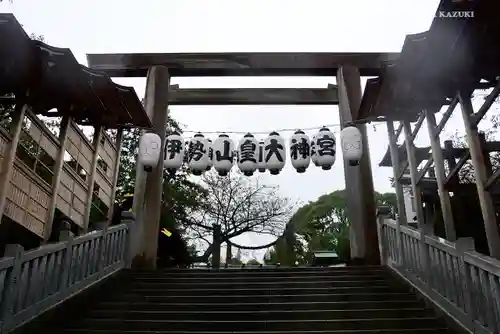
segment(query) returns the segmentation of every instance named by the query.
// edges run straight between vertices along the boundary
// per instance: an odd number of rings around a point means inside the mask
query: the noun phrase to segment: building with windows
[[[151,123],[134,89],[115,84],[108,76],[78,64],[70,50],[57,48],[30,39],[16,19],[11,14],[0,14],[0,44],[6,45],[16,40],[15,46],[0,51],[0,252],[9,243],[21,244],[26,249],[36,247],[45,242],[58,240],[59,229],[67,225],[75,234],[84,233],[100,222],[107,221],[111,214],[119,168],[120,145],[123,128],[129,126],[151,127]]]

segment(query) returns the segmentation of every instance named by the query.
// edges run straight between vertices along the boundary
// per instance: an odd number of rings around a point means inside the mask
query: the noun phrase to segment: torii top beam
[[[379,76],[384,63],[393,61],[399,57],[399,53],[149,53],[147,54],[88,54],[87,59],[90,68],[104,72],[112,77],[145,77],[149,67],[156,65],[162,65],[168,67],[171,76],[193,77],[200,76],[335,76],[338,68],[343,65],[352,65],[359,69],[361,76]]]

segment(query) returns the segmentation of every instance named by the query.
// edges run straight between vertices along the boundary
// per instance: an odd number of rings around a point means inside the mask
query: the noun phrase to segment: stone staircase
[[[90,298],[84,303],[62,316],[53,316],[37,329],[49,333],[105,333],[109,334],[122,333],[136,334],[157,333],[254,333],[351,333],[362,334],[407,333],[453,333],[440,318],[403,283],[391,276],[388,269],[380,267],[342,267],[319,269],[311,268],[297,269],[224,270],[213,272],[201,270],[180,270],[152,272],[125,270],[117,281],[102,287],[96,298]]]

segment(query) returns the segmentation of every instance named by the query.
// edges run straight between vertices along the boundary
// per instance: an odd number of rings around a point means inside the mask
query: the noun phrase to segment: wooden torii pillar
[[[137,226],[134,244],[135,249],[134,266],[146,267],[151,269],[156,268],[157,251],[163,187],[163,158],[161,158],[155,168],[149,173],[139,169],[136,172],[136,184],[134,194],[134,201],[133,210],[136,215],[136,222]],[[145,99],[145,108],[148,115],[152,120],[153,126],[153,131],[159,135],[162,141],[162,152],[165,144],[167,124],[170,78],[168,68],[161,66],[152,66],[148,72],[147,79]]]
[[[363,155],[358,166],[350,166],[348,161],[344,161],[344,170],[346,189],[347,213],[351,223],[350,234],[351,260],[353,264],[363,264],[376,265],[380,264],[380,255],[378,241],[375,194],[372,175],[368,141],[365,124],[356,125],[362,134]],[[340,67],[337,73],[337,82],[339,98],[339,115],[342,129],[355,118],[360,106],[362,97],[360,74],[358,69],[352,66],[345,65]]]

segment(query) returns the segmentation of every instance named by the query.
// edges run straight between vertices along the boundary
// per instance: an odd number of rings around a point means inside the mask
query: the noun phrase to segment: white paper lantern
[[[285,143],[282,137],[276,132],[271,132],[264,142],[264,158],[266,163],[266,167],[272,175],[278,175],[283,168],[285,164],[286,160],[286,154]]]
[[[211,139],[207,139],[208,143],[208,164],[206,170],[207,171],[209,171],[213,166],[213,144]]]
[[[161,155],[161,139],[159,135],[155,133],[144,133],[140,138],[139,142],[138,159],[138,163],[143,166],[145,171],[151,171],[153,167],[157,166]]]
[[[188,166],[194,175],[200,176],[206,169],[208,165],[209,149],[208,141],[201,133],[197,133],[191,140],[189,144],[188,155]]]
[[[317,136],[315,134],[310,141],[311,155],[311,160],[314,165],[318,167],[320,166],[318,161],[318,157],[316,145],[316,140]]]
[[[350,166],[354,166],[358,165],[363,153],[362,137],[361,133],[357,127],[353,126],[346,126],[341,132],[341,143],[343,155],[344,160],[348,161]]]
[[[238,166],[242,173],[243,172],[245,176],[252,176],[255,171],[256,171],[257,167],[258,143],[252,134],[247,133],[238,144]]]
[[[214,142],[212,146],[214,154],[213,161],[214,167],[220,176],[226,176],[232,168],[234,159],[233,153],[234,149],[234,144],[232,140],[225,134],[221,134]]]
[[[264,153],[264,141],[260,141],[258,146],[257,159],[257,167],[258,171],[262,173],[266,171],[266,165]]]
[[[319,131],[316,136],[315,143],[315,150],[317,157],[316,157],[318,165],[322,167],[323,170],[330,170],[335,162],[336,154],[336,143],[335,136],[327,127],[322,127]]]
[[[164,166],[169,172],[173,173],[177,170],[181,168],[183,163],[184,157],[184,141],[180,134],[175,132],[167,137],[164,152]]]
[[[310,164],[311,156],[310,140],[308,136],[301,130],[297,130],[291,138],[290,141],[290,154],[292,165],[297,171],[299,173],[304,173]]]

